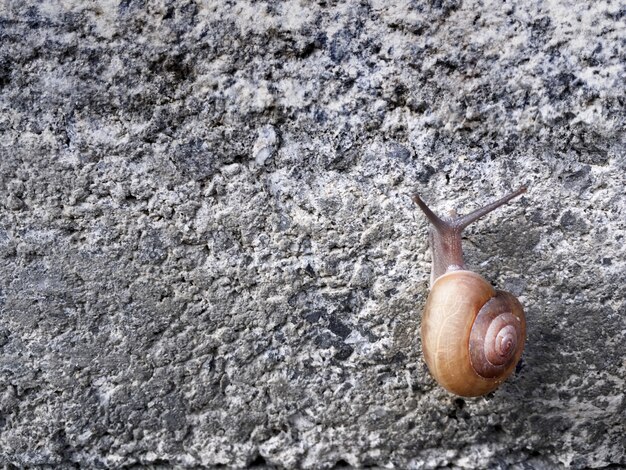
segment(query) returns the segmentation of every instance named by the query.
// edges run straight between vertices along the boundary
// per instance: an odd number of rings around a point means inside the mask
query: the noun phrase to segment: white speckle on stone
[[[253,148],[252,157],[258,165],[264,165],[267,160],[274,155],[277,149],[279,139],[275,129],[272,125],[268,125],[261,128],[258,133],[258,137]]]
[[[241,166],[237,163],[234,163],[229,165],[225,165],[221,170],[224,175],[228,177],[232,177],[238,174],[241,170]]]

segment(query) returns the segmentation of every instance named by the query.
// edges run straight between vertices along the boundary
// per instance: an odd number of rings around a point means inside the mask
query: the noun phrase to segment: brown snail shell
[[[520,302],[509,293],[495,290],[483,277],[471,271],[461,270],[449,272],[439,277],[433,285],[423,314],[421,332],[424,357],[430,371],[439,384],[451,392],[463,396],[476,396],[485,394],[495,389],[512,373],[522,354],[526,335],[525,317]]]

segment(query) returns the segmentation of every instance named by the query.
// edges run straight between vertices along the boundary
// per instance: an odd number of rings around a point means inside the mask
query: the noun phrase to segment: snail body
[[[431,222],[430,240],[432,253],[431,287],[422,318],[421,334],[424,357],[430,372],[440,385],[449,391],[461,396],[478,396],[491,392],[510,376],[522,355],[526,336],[525,316],[520,302],[510,293],[496,289],[480,275],[466,269],[462,258],[461,235],[464,227],[524,192],[524,187],[515,192],[466,216],[442,219],[435,215],[417,195],[413,198]]]

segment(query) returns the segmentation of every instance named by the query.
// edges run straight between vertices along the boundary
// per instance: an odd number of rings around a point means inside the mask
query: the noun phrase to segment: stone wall
[[[626,465],[626,207],[625,8],[619,1],[289,1],[3,1],[0,5],[0,459],[1,465],[103,468],[128,466],[324,468],[342,467],[431,468],[597,468]],[[438,211],[469,211],[522,184],[528,185],[529,193],[473,225],[465,234],[466,263],[496,285],[518,295],[528,314],[528,343],[515,375],[493,394],[465,400],[446,393],[432,380],[423,361],[419,331],[430,271],[426,222],[409,197],[416,191]]]

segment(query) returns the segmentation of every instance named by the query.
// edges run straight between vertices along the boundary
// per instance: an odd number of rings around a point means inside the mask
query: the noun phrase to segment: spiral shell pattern
[[[439,384],[453,393],[463,396],[477,396],[486,394],[495,389],[512,374],[523,352],[526,335],[525,317],[522,306],[512,294],[494,289],[482,276],[467,270],[449,272],[437,278],[431,290],[423,313],[421,326],[422,348],[425,361],[430,371]]]
[[[479,311],[471,330],[469,344],[470,361],[477,374],[486,378],[494,378],[499,376],[519,360],[519,348],[523,346],[525,338],[525,329],[524,318],[516,314],[522,306],[516,307],[520,304],[515,297],[507,292],[501,291],[496,291],[496,296],[491,298]]]

